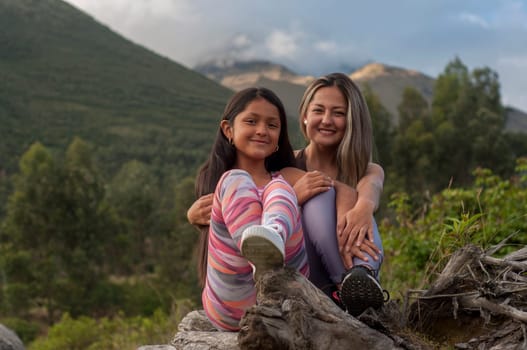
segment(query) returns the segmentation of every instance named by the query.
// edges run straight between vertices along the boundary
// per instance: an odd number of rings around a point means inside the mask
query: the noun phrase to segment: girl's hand
[[[297,196],[298,202],[300,206],[315,195],[326,191],[330,189],[333,185],[333,181],[330,177],[319,171],[313,171],[307,172],[297,180],[293,187]]]
[[[210,225],[210,220],[212,207],[213,197],[213,193],[204,195],[197,199],[187,211],[187,218],[189,222],[193,225],[201,226],[205,226]]]

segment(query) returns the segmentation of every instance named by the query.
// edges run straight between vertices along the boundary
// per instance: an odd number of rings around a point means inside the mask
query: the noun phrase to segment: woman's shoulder
[[[295,165],[296,167],[305,171],[307,170],[305,154],[305,148],[301,148],[303,149],[296,150],[294,151],[295,161]]]
[[[306,173],[302,170],[295,167],[285,167],[280,170],[279,173],[289,184],[294,185],[298,180],[301,177]]]

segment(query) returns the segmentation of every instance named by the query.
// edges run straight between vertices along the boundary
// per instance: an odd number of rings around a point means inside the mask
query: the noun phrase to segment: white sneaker
[[[266,271],[278,268],[284,266],[285,252],[285,245],[282,237],[273,227],[266,225],[256,225],[246,228],[242,234],[241,252],[244,257],[247,258],[253,267],[253,275],[255,280]]]

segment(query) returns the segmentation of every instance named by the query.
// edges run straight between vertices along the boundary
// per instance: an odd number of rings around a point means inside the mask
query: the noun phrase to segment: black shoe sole
[[[372,307],[376,309],[381,307],[384,301],[384,297],[382,289],[374,279],[374,278],[364,271],[365,272],[359,273],[351,272],[350,275],[345,278],[342,284],[340,294],[341,301],[345,307],[347,312],[353,316],[358,316],[364,312],[367,308]]]

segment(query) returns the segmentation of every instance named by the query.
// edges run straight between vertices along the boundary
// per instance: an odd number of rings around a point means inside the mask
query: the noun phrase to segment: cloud
[[[135,1],[123,0],[101,1],[95,0],[68,0],[89,13],[96,13],[98,18],[109,25],[119,23],[118,27],[129,28],[139,26],[146,21],[168,19],[175,22],[197,23],[200,19],[200,15],[196,8],[194,8],[191,0],[133,0]]]
[[[315,50],[323,53],[330,54],[337,52],[339,47],[337,43],[333,41],[317,41],[313,46]]]
[[[252,41],[247,34],[239,34],[234,37],[232,41],[233,46],[239,48],[246,48],[251,46],[252,45]]]
[[[274,30],[267,38],[265,44],[269,51],[271,55],[277,58],[284,58],[291,59],[295,57],[299,49],[298,45],[300,37],[298,34],[292,33],[288,33],[278,30]]]
[[[275,61],[300,74],[318,75],[337,70],[347,70],[371,60],[416,70],[434,76],[441,72],[449,61],[458,55],[469,68],[487,66],[499,73],[504,97],[513,105],[521,105],[526,110],[527,98],[519,91],[514,91],[510,86],[526,88],[521,82],[527,74],[527,69],[522,63],[514,64],[514,57],[520,61],[527,56],[527,0],[467,1],[452,0],[430,1],[414,0],[362,2],[331,0],[270,0],[266,2],[239,0],[228,0],[220,3],[214,0],[67,0],[92,15],[98,20],[129,39],[191,68],[210,59],[246,60],[259,59]]]
[[[527,9],[524,5],[525,1],[517,1],[502,1],[500,6],[496,9],[494,16],[494,24],[499,28],[510,28],[508,29],[516,28],[527,32]]]
[[[479,26],[483,28],[489,28],[489,25],[486,20],[479,16],[475,14],[469,13],[460,13],[457,18],[461,21],[461,22],[466,23],[473,25]]]
[[[503,103],[507,105],[512,105],[527,112],[527,79],[518,79],[518,74],[525,76],[527,72],[527,54],[520,56],[507,56],[498,58],[497,69],[499,72],[499,78],[502,89]]]

